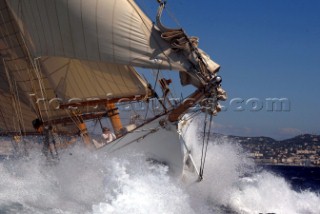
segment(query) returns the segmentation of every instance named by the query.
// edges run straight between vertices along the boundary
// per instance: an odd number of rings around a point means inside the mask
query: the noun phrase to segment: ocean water
[[[183,179],[178,180],[170,176],[166,166],[147,163],[142,153],[124,157],[108,157],[107,155],[90,152],[79,145],[60,153],[60,163],[50,165],[43,161],[40,151],[35,150],[30,153],[28,158],[22,159],[12,159],[0,161],[0,213],[61,213],[65,214],[74,213],[93,213],[97,214],[106,213],[164,213],[168,214],[215,213],[320,213],[320,195],[316,189],[308,188],[295,188],[293,183],[284,175],[272,169],[263,169],[255,165],[247,156],[240,146],[228,141],[228,139],[211,139],[208,149],[203,182],[196,182],[191,174],[186,174]],[[192,149],[195,158],[201,153],[201,140],[198,138],[202,120],[194,120],[188,128],[184,130],[187,142]]]
[[[272,165],[268,166],[262,166],[261,170],[262,169],[265,169],[285,178],[291,185],[294,190],[299,191],[304,191],[309,190],[311,191],[320,193],[320,167],[316,167],[294,166]]]

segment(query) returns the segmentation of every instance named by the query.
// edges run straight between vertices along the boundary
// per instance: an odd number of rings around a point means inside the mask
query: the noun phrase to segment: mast
[[[84,143],[88,146],[92,145],[91,144],[91,141],[89,135],[88,136],[88,131],[85,123],[83,122],[85,121],[80,121],[82,122],[78,125],[79,131],[80,129],[80,134],[83,139]]]
[[[120,118],[118,108],[116,106],[115,102],[107,102],[105,106],[107,111],[107,115],[109,118],[116,136],[118,137],[122,134],[120,132],[123,126]]]
[[[90,139],[86,125],[81,115],[81,112],[78,110],[71,110],[71,112],[73,116],[73,121],[77,126],[80,132],[80,136],[81,136],[83,140],[86,145],[86,146],[90,147],[92,146],[91,139]]]

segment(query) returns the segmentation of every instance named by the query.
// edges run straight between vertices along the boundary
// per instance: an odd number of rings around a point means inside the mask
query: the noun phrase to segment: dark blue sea
[[[271,165],[267,165],[269,166],[262,166],[263,168],[276,174],[286,179],[288,183],[290,183],[292,187],[295,191],[299,191],[310,190],[310,191],[320,193],[320,167],[295,166],[272,165]]]

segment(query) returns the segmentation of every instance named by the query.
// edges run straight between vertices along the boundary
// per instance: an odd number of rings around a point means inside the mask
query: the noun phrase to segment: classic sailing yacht
[[[161,16],[166,4],[160,0],[155,24],[148,18],[133,0],[62,0],[48,1],[26,0],[0,0],[0,47],[1,59],[0,76],[1,80],[0,91],[0,129],[1,135],[21,136],[35,134],[31,121],[37,118],[54,127],[55,132],[62,134],[79,133],[87,145],[92,144],[86,125],[86,121],[96,121],[106,117],[110,119],[117,139],[99,149],[98,152],[109,153],[144,152],[148,158],[168,164],[172,173],[180,175],[186,166],[186,160],[191,157],[190,152],[181,137],[178,124],[190,107],[198,105],[202,111],[209,115],[215,115],[219,110],[219,100],[226,100],[226,94],[220,85],[221,79],[217,74],[220,66],[211,60],[209,56],[198,47],[198,39],[187,35],[183,29],[169,29],[161,24]],[[157,75],[162,70],[171,70],[179,73],[181,86],[192,84],[197,89],[188,98],[179,102],[170,102],[170,80],[157,77],[155,82],[160,85],[163,95],[159,97],[152,82],[151,84],[134,69],[138,67],[158,70]],[[152,114],[146,113],[144,117],[124,125],[121,119],[122,112],[117,107],[122,103],[143,103],[147,105],[155,100],[161,105],[161,110]]]

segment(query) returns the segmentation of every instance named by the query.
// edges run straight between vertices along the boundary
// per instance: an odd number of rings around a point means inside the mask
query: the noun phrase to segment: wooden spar
[[[179,120],[181,115],[185,113],[188,109],[196,104],[200,101],[205,98],[205,96],[203,92],[199,90],[196,91],[183,101],[183,103],[181,104],[176,108],[171,111],[168,117],[168,120],[171,122],[175,122]]]
[[[116,136],[120,136],[120,130],[123,128],[122,123],[119,114],[118,109],[115,104],[120,102],[137,101],[145,99],[145,96],[141,95],[137,95],[133,96],[125,97],[121,98],[103,99],[90,100],[82,101],[74,103],[67,103],[61,104],[59,105],[59,109],[75,108],[85,106],[96,106],[100,104],[104,104],[105,108],[106,108],[107,112],[104,116],[105,116],[109,117],[114,130]],[[84,118],[84,120],[85,120],[89,118]]]
[[[118,137],[120,135],[120,131],[122,128],[123,127],[122,124],[119,114],[118,108],[116,106],[114,102],[107,102],[105,105],[105,106],[107,110],[107,114],[110,119],[112,125],[116,136]]]

